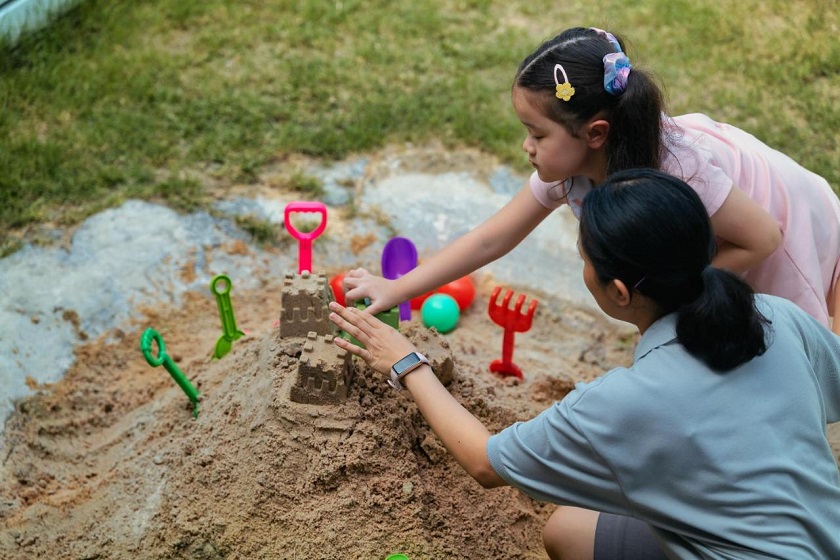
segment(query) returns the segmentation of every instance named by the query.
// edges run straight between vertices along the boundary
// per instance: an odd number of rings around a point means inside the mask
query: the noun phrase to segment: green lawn
[[[672,114],[700,111],[745,128],[840,186],[840,12],[836,0],[650,0],[638,2],[423,0],[408,2],[344,0],[262,1],[88,0],[43,31],[0,53],[0,252],[13,249],[10,233],[47,221],[70,225],[91,213],[130,197],[162,199],[184,210],[202,205],[208,184],[252,183],[262,166],[298,153],[331,159],[378,148],[390,142],[440,140],[451,146],[477,146],[527,171],[520,150],[522,131],[509,104],[509,86],[517,63],[543,39],[572,25],[596,25],[625,35],[633,62],[653,70],[662,79]]]

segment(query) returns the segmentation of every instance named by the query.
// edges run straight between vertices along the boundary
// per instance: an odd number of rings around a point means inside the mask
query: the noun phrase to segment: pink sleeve
[[[676,144],[669,146],[670,151],[663,164],[663,171],[682,179],[692,187],[698,195],[711,216],[718,211],[728,196],[734,184],[733,179],[726,172],[718,161],[719,154],[714,153],[708,140],[704,138],[703,133],[697,133],[689,129],[685,131],[685,136]],[[725,158],[726,154],[719,155]]]
[[[561,206],[566,202],[566,198],[558,198],[562,193],[562,189],[558,189],[560,182],[547,183],[542,181],[539,177],[536,171],[532,173],[529,180],[530,190],[537,201],[543,206],[549,209],[555,209]]]

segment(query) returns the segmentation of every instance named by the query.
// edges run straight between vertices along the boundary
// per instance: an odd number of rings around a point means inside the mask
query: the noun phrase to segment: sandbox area
[[[49,261],[50,277],[39,260],[16,276],[6,268],[9,285],[33,288],[7,306],[17,324],[8,354],[31,367],[27,382],[34,393],[15,402],[0,442],[0,559],[105,559],[383,559],[399,552],[414,560],[544,559],[540,530],[554,506],[537,503],[510,487],[485,491],[455,463],[425,423],[407,393],[399,393],[357,359],[321,356],[323,332],[315,334],[309,366],[324,360],[332,366],[300,369],[309,332],[281,322],[286,274],[294,253],[288,248],[256,250],[204,215],[179,216],[148,204],[132,203],[94,218],[76,232],[72,251]],[[451,393],[493,431],[536,415],[575,386],[619,365],[629,365],[638,335],[634,328],[608,320],[600,311],[574,297],[583,291],[575,245],[576,220],[555,212],[514,252],[474,276],[478,293],[451,333],[442,335],[424,328],[417,313],[400,327],[432,361]],[[375,270],[384,241],[395,232],[414,239],[427,255],[497,210],[523,180],[472,154],[453,165],[450,154],[398,154],[347,166],[356,202],[368,215],[335,213],[318,248],[317,263],[328,263],[330,276],[359,265]],[[513,360],[525,374],[522,381],[490,374],[488,365],[501,357],[503,330],[488,317],[488,300],[497,285],[540,301],[530,330],[516,334]],[[210,277],[224,271],[235,280],[231,297],[239,329],[247,332],[221,360],[210,359],[221,333],[218,306],[207,286]],[[163,367],[151,368],[139,349],[142,334],[151,327],[162,335],[171,358],[201,393],[199,414]],[[59,330],[66,348],[72,348],[72,366],[53,383],[44,382],[55,344],[46,337]],[[115,313],[115,303],[136,302],[130,319],[104,331],[90,329]],[[265,189],[261,208],[280,209],[295,195]],[[836,455],[840,458],[840,426],[828,430]],[[158,290],[167,299],[151,302],[138,296]],[[134,269],[144,249],[151,251],[148,265]],[[486,170],[490,178],[465,173],[463,168]],[[57,307],[52,294],[74,295]]]
[[[77,361],[63,380],[20,402],[5,427],[8,451],[2,462],[3,485],[0,500],[0,549],[4,558],[381,558],[400,551],[413,559],[452,558],[542,558],[540,527],[552,509],[508,488],[485,491],[460,469],[431,432],[407,395],[396,392],[358,360],[346,400],[339,404],[308,404],[291,401],[288,391],[297,374],[298,338],[289,344],[277,335],[282,278],[258,290],[234,294],[238,324],[249,331],[222,360],[209,360],[220,329],[215,301],[207,294],[190,293],[181,307],[149,309],[135,327],[78,347]],[[628,362],[635,337],[631,330],[606,321],[599,313],[530,292],[541,301],[531,331],[517,334],[514,360],[526,374],[523,382],[493,375],[486,368],[501,352],[502,329],[488,319],[487,306],[492,278],[478,281],[478,295],[453,332],[444,336],[424,328],[417,317],[401,329],[438,364],[452,360],[450,391],[494,430],[530,417],[567,393],[577,380],[591,379],[612,364]],[[200,415],[193,420],[189,401],[162,368],[150,368],[138,351],[139,336],[150,324],[165,337],[167,351],[202,393]]]

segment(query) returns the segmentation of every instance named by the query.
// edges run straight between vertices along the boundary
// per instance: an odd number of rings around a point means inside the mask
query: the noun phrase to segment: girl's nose
[[[529,136],[525,136],[527,137],[523,140],[522,147],[523,150],[530,155],[533,155],[532,151],[533,143],[529,141]]]

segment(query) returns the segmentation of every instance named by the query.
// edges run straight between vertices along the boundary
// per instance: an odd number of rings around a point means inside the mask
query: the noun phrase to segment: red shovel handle
[[[299,263],[298,272],[311,271],[311,247],[312,241],[320,235],[324,230],[327,224],[327,209],[324,203],[311,201],[299,201],[286,204],[284,212],[284,224],[288,232],[295,238],[299,240]],[[317,213],[321,214],[321,220],[318,226],[312,232],[301,232],[295,229],[290,220],[290,215],[295,212],[306,213]]]

